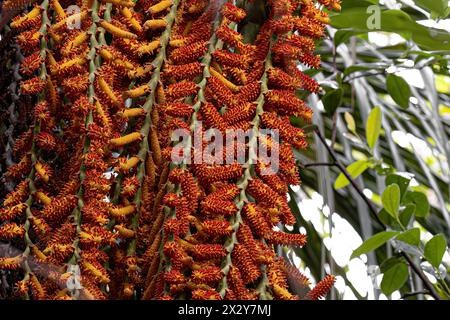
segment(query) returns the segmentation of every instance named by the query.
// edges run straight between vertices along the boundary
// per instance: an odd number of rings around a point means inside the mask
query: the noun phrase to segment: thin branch
[[[363,191],[354,180],[343,165],[339,161],[333,149],[327,144],[325,139],[319,130],[315,130],[315,132],[318,137],[327,150],[327,151],[333,160],[337,168],[343,173],[350,183],[355,189],[362,199],[367,205],[371,213],[374,217],[377,222],[386,230],[386,225],[378,218],[377,209],[371,200],[367,198]],[[425,286],[429,291],[430,295],[437,300],[441,300],[441,298],[435,289],[433,285],[426,276],[423,272],[412,260],[404,251],[400,251],[400,253],[407,261],[413,270],[420,278],[423,282]]]
[[[311,163],[300,165],[304,168],[317,167],[335,167],[336,165],[336,163],[322,163],[318,162],[320,163]]]

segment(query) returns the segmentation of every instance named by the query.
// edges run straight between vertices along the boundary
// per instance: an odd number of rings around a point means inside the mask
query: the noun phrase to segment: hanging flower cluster
[[[283,225],[295,225],[296,219],[289,208],[287,196],[288,186],[300,183],[293,150],[307,148],[306,133],[289,122],[292,116],[311,122],[311,110],[296,94],[297,89],[318,93],[319,85],[297,67],[319,68],[320,57],[314,54],[315,42],[323,36],[328,17],[323,7],[339,10],[339,0],[267,0],[264,7],[265,22],[260,25],[250,21],[247,15],[258,6],[252,1],[194,0],[75,0],[45,0],[30,5],[27,12],[12,19],[10,26],[17,34],[15,39],[24,57],[19,68],[21,79],[16,94],[29,97],[35,102],[28,129],[17,135],[12,152],[15,163],[8,167],[6,176],[16,187],[4,197],[0,211],[0,240],[10,242],[17,250],[16,255],[0,257],[0,266],[17,283],[11,295],[34,299],[316,299],[323,298],[334,283],[334,276],[327,276],[310,291],[308,279],[275,252],[278,246],[303,247],[306,243],[306,235],[281,231]],[[260,142],[269,153],[279,151],[279,170],[271,172],[260,155],[254,163],[225,162],[231,154],[221,153],[215,163],[173,163],[171,156],[176,147],[172,140],[173,131],[183,128],[192,140],[197,131],[196,121],[202,121],[205,130],[249,130],[255,133],[249,141],[237,145],[235,152],[248,152],[252,145]],[[280,139],[257,137],[259,128],[279,131]],[[247,24],[257,25],[257,34],[249,37],[244,31]],[[200,151],[192,146],[189,157],[195,158]]]

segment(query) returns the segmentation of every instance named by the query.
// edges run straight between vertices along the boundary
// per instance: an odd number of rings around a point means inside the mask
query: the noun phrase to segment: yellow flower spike
[[[45,205],[47,205],[51,203],[52,199],[49,197],[44,193],[40,191],[38,191],[34,193],[35,197],[42,203]]]
[[[139,46],[138,49],[138,54],[141,56],[147,54],[152,54],[155,50],[159,48],[160,44],[160,40],[158,39],[147,44]]]
[[[119,138],[112,139],[110,140],[110,144],[113,146],[119,147],[122,146],[138,141],[142,140],[142,134],[139,132],[134,132],[127,135],[123,136]]]
[[[237,93],[240,89],[241,87],[234,84],[228,80],[220,73],[213,68],[209,67],[211,68],[209,69],[212,75],[216,77],[225,85],[231,90],[235,93]]]
[[[123,38],[126,39],[136,39],[137,35],[135,34],[122,29],[104,20],[100,20],[99,24],[107,31],[113,35],[117,37]]]
[[[36,6],[27,14],[20,18],[12,22],[10,25],[11,28],[16,28],[26,21],[29,20],[31,20],[40,15],[41,9],[39,6]]]
[[[124,118],[131,118],[140,116],[145,114],[145,110],[142,108],[128,108],[130,109],[125,109],[122,111],[118,112],[118,115]]]
[[[150,7],[147,11],[150,14],[155,14],[163,11],[172,5],[172,1],[168,0],[164,0]]]
[[[139,33],[143,31],[143,29],[139,22],[135,19],[132,13],[128,7],[123,7],[121,10],[122,15],[128,20],[134,30]]]
[[[62,51],[62,54],[65,56],[69,55],[71,52],[71,50],[78,46],[82,44],[86,41],[88,40],[88,36],[87,32],[83,31],[84,32],[81,32],[72,40],[66,45]]]
[[[114,104],[119,104],[119,99],[118,99],[113,91],[106,81],[101,77],[100,78],[99,76],[98,81],[100,87],[103,91]]]
[[[49,179],[49,176],[47,171],[46,171],[44,166],[39,162],[38,161],[35,165],[35,169],[39,175],[42,180],[46,183],[48,183]]]
[[[139,164],[141,160],[139,157],[132,157],[118,167],[115,168],[115,171],[128,171],[133,168],[137,166],[137,164]]]
[[[122,238],[126,238],[127,239],[135,237],[135,232],[132,230],[127,228],[122,225],[116,225],[115,228]]]
[[[51,3],[53,8],[59,17],[62,19],[66,18],[66,14],[59,1],[57,0],[51,0]]]
[[[130,8],[134,7],[136,3],[132,1],[116,0],[102,0],[102,2],[106,3],[110,3],[117,6]]]
[[[169,43],[171,47],[181,47],[185,45],[186,45],[186,39],[182,38],[184,39],[179,39],[171,40]]]
[[[126,91],[123,94],[124,98],[137,98],[142,96],[150,92],[150,87],[147,85],[143,85]]]
[[[151,20],[147,20],[144,24],[144,28],[148,30],[155,30],[165,28],[167,25],[167,21],[164,19],[155,19]]]
[[[136,208],[135,207],[134,205],[128,205],[128,206],[117,208],[109,208],[109,212],[112,216],[116,218],[119,217],[125,217],[134,213]]]

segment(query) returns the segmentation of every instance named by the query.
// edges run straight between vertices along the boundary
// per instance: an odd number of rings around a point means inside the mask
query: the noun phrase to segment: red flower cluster
[[[18,93],[34,99],[34,107],[28,128],[16,138],[13,153],[16,164],[9,167],[7,176],[16,188],[3,199],[0,211],[0,239],[17,243],[23,254],[0,258],[0,269],[9,270],[16,280],[15,295],[35,299],[129,299],[135,297],[146,299],[263,299],[317,299],[325,295],[335,280],[329,275],[306,295],[296,296],[295,286],[309,287],[308,281],[298,270],[277,257],[275,246],[304,246],[307,236],[277,231],[278,224],[293,225],[296,220],[289,208],[286,194],[289,185],[300,183],[292,149],[304,149],[307,145],[306,134],[289,122],[292,116],[311,121],[311,110],[295,95],[298,88],[317,93],[319,85],[301,71],[298,66],[317,68],[321,58],[314,54],[315,40],[322,37],[328,18],[314,0],[266,0],[266,21],[260,25],[255,40],[241,33],[247,23],[247,14],[258,4],[251,2],[243,9],[233,1],[151,0],[80,0],[72,1],[44,0],[12,21],[10,26],[17,31],[16,41],[25,57],[19,68],[22,79]],[[279,150],[281,170],[268,174],[262,158],[254,163],[198,164],[173,164],[169,156],[174,146],[170,136],[175,129],[184,128],[194,135],[196,120],[202,120],[207,129],[280,130],[281,141],[261,137],[260,141],[268,151]],[[3,7],[19,9],[28,3],[7,0]],[[64,285],[74,277],[82,289],[68,290]],[[339,10],[339,1],[318,1],[317,3]],[[247,152],[251,144],[246,142],[233,150]],[[75,264],[82,275],[78,278],[73,273]],[[37,266],[44,265],[49,271],[43,274]],[[70,11],[74,3],[81,12]]]

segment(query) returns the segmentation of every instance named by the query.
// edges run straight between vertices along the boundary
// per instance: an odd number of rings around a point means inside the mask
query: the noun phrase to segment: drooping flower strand
[[[126,253],[128,261],[128,269],[130,271],[124,285],[124,293],[137,285],[141,285],[141,280],[136,280],[137,274],[129,274],[137,269],[136,256],[137,243],[136,232],[138,231],[140,218],[140,212],[147,209],[150,205],[148,197],[154,186],[153,184],[144,186],[144,183],[148,182],[149,177],[154,173],[154,169],[146,167],[148,163],[155,163],[150,152],[156,153],[150,142],[151,138],[150,131],[154,132],[155,128],[150,128],[157,125],[157,120],[155,117],[154,105],[158,102],[158,83],[160,78],[160,74],[163,64],[166,59],[166,51],[170,39],[171,29],[176,17],[179,1],[175,0],[171,5],[167,7],[168,13],[164,18],[165,24],[165,28],[159,37],[159,51],[152,63],[154,70],[149,82],[145,85],[150,93],[142,107],[146,116],[140,132],[143,138],[139,150],[136,155],[138,159],[142,159],[136,169],[136,181],[138,187],[131,197],[136,208],[136,212],[131,221],[129,228],[135,235],[129,242]],[[160,11],[165,13],[165,10]]]
[[[31,238],[33,215],[31,208],[34,203],[34,198],[33,193],[36,192],[36,181],[40,173],[43,174],[45,169],[40,167],[39,156],[39,149],[36,143],[31,144],[30,166],[28,168],[29,172],[26,179],[16,186],[16,190],[7,195],[3,203],[3,207],[0,212],[0,221],[9,221],[2,225],[2,237],[23,237],[25,245],[24,252],[15,257],[17,263],[9,265],[15,269],[23,268],[25,277],[16,284],[23,284],[23,290],[18,292],[18,294],[30,299],[30,294],[35,298],[45,299],[45,294],[40,294],[34,289],[40,285],[39,281],[33,273],[34,271],[30,268],[29,260],[33,258],[32,249],[36,247]],[[39,15],[41,18],[41,23],[35,26],[39,30],[38,32],[42,35],[39,39],[38,46],[34,48],[39,61],[34,68],[33,72],[21,72],[26,76],[32,76],[35,70],[39,75],[32,79],[45,82],[47,77],[46,67],[44,62],[46,54],[47,44],[45,36],[47,30],[48,16],[47,18],[48,2],[44,0],[39,11]],[[27,93],[31,94],[38,95],[39,101],[44,101],[48,93],[43,89]],[[39,119],[34,118],[34,129],[31,136],[39,135],[41,128]],[[13,222],[14,219],[25,217],[24,225],[19,225]],[[24,92],[23,86],[27,86],[30,80],[26,80],[21,83],[21,91]],[[8,265],[3,263],[3,268],[8,269]],[[5,260],[14,258],[0,258]]]

